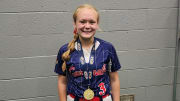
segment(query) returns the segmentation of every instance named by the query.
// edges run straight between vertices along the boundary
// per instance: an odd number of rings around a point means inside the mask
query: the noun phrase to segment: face
[[[92,9],[86,8],[83,8],[79,9],[79,10],[77,14],[77,18],[75,24],[74,22],[74,27],[77,28],[77,32],[78,32],[80,38],[85,39],[89,39],[93,38],[95,33],[98,28],[98,24],[97,19],[98,16],[96,11]]]

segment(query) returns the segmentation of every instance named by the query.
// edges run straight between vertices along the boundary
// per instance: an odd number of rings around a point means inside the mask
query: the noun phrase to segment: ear
[[[77,31],[76,24],[77,23],[73,22],[73,28],[74,26],[73,30],[74,28],[73,33],[76,34],[77,34]]]
[[[76,34],[77,34],[77,28],[74,28],[74,29],[73,33]]]

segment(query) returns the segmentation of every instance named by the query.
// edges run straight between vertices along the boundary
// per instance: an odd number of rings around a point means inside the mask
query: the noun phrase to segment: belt
[[[95,96],[93,99],[89,100],[87,100],[83,98],[78,97],[79,101],[101,101],[101,97],[99,97]],[[77,97],[75,95],[71,94],[69,94],[71,97],[75,99]],[[102,99],[107,98],[105,97],[109,96],[109,94],[105,94],[107,95],[102,96]]]

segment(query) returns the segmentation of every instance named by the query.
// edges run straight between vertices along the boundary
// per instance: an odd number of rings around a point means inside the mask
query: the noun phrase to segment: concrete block
[[[1,81],[3,79],[14,79],[21,78],[21,79],[25,77],[25,69],[23,64],[23,60],[21,59],[0,59],[0,77]]]
[[[118,71],[119,75],[120,83],[120,87],[121,89],[126,88],[128,88],[128,84],[127,86],[128,82],[128,78],[127,75],[128,77],[128,72],[126,71]]]
[[[156,29],[152,30],[148,30],[148,36],[147,34],[148,38],[147,39],[149,44],[146,45],[151,46],[153,47],[151,48],[159,48],[157,47],[161,48],[162,46],[162,48],[167,47],[173,48],[177,45],[175,45],[176,41],[173,39],[176,39],[176,30],[174,29],[166,29],[162,30],[164,29],[160,30],[162,29],[157,30],[159,29]],[[154,37],[153,39],[151,38]]]
[[[118,10],[120,11],[115,10],[113,11],[101,11],[100,13],[101,17],[100,21],[100,25],[103,30],[103,31],[107,31],[120,30],[128,30],[129,26],[128,28],[128,18],[127,20],[128,16],[128,10]]]
[[[25,71],[25,76],[26,78],[29,77],[27,78],[32,77],[30,78],[35,77],[45,77],[55,75],[54,70],[55,66],[56,56],[53,56],[49,57],[39,57],[29,58],[25,58],[23,61],[25,70],[24,73]]]
[[[20,99],[30,98],[33,97],[33,98],[41,96],[53,96],[57,95],[57,84],[56,80],[58,80],[54,77],[50,77],[46,78],[32,78],[13,80],[8,81],[4,82],[6,83],[4,87],[5,91],[4,90],[6,97],[7,100]],[[18,90],[18,94],[17,92]]]
[[[111,32],[97,32],[96,35],[97,37],[109,42],[112,43],[116,50],[117,51],[124,50],[128,50],[127,42],[128,44],[127,39],[128,41],[127,32],[128,31],[113,31]]]
[[[178,82],[180,85],[180,68],[178,68],[177,80],[177,84]]]
[[[147,10],[140,9],[136,9],[134,10],[129,10],[127,11],[128,15],[127,17],[129,17],[127,19],[128,23],[128,27],[130,30],[137,29],[144,29],[148,26],[146,26],[147,20]],[[118,21],[121,23],[121,20]]]
[[[176,29],[177,25],[177,9],[175,8],[170,8],[172,9],[168,8],[163,8],[161,9],[148,9],[147,12],[147,26],[149,29],[158,28],[163,28],[172,29]]]
[[[30,0],[25,0],[23,3],[22,1],[23,5],[22,7],[21,5],[21,10],[26,11],[68,11],[68,7],[71,8],[71,6],[67,4],[70,3],[69,0],[65,1],[61,0],[32,0],[28,1]]]
[[[128,49],[141,49],[158,48],[169,48],[167,47],[173,48],[175,47],[176,39],[175,41],[176,37],[176,30],[174,29],[150,29],[148,30],[136,30],[128,31],[127,38],[128,36]]]
[[[178,61],[178,70],[177,79],[178,77],[177,81],[180,85],[180,61]],[[180,53],[179,51],[179,56],[178,56],[180,59]],[[179,88],[180,90],[180,87]],[[180,92],[179,91],[179,93],[180,93]],[[179,99],[179,101],[180,101],[180,100]]]
[[[146,26],[146,19],[147,11],[145,10],[115,10],[111,11],[105,10],[106,11],[101,11],[100,14],[102,17],[101,16],[102,25],[100,22],[100,25],[104,30],[105,31],[122,30],[139,29],[144,29]]]
[[[129,30],[127,35],[128,37],[128,42],[127,40],[128,44],[128,48],[129,50],[132,49],[145,49],[149,47],[150,46],[145,45],[147,44],[146,39],[147,41],[147,37],[148,35],[146,30],[130,30],[130,32]]]
[[[147,101],[171,101],[172,99],[172,86],[168,85],[164,85],[160,86],[152,86],[147,88]]]
[[[23,2],[20,0],[1,0],[0,3],[0,12],[14,12],[21,11],[21,6],[20,6]]]
[[[1,46],[0,51],[0,57],[3,58],[10,58],[17,57],[21,57],[24,55],[22,54],[24,51],[24,43],[25,41],[22,36],[1,36],[0,39],[0,48]]]
[[[169,48],[170,49],[166,48],[168,49],[153,50],[151,50],[147,51],[146,55],[147,53],[147,60],[145,61],[149,67],[173,67],[174,63],[174,58],[175,56],[174,51],[176,51],[172,48],[173,49]]]
[[[174,64],[175,50],[170,48],[168,49],[162,49],[158,50],[160,49],[154,50],[129,50],[125,52],[121,52],[117,53],[119,54],[120,61],[123,68],[124,69],[134,69],[141,68],[158,67],[173,67]]]
[[[148,8],[166,8],[164,7],[168,8],[166,7],[170,8],[173,7],[171,8],[178,7],[178,0],[148,0]]]
[[[67,43],[68,43],[73,40],[73,33],[71,32],[72,33],[58,34],[49,34],[45,36],[44,35],[45,41],[45,48],[44,52],[45,50],[45,55],[49,56],[50,55],[57,55],[58,52],[61,46]]]
[[[127,94],[128,94],[128,89],[120,89],[120,95]]]
[[[77,1],[69,0],[64,1],[64,0],[36,0],[8,0],[9,1],[5,0],[7,1],[0,1],[0,12],[44,12],[49,11],[47,12],[56,11],[56,12],[71,11],[75,9],[75,7],[76,7],[82,3],[85,3],[85,1],[81,0]]]
[[[23,41],[20,43],[24,46],[22,47],[23,49],[22,53],[21,53],[23,57],[28,57],[37,56],[41,56],[46,54],[46,47],[45,49],[46,45],[46,40],[44,36],[42,35],[34,35],[30,36],[25,36],[23,37]]]
[[[128,70],[128,85],[127,83],[128,87],[138,87],[145,86],[149,85],[147,79],[148,81],[148,72],[150,72],[146,69],[138,69],[134,70]]]
[[[20,28],[18,24],[18,15],[13,13],[0,13],[0,36],[15,35],[19,35],[19,30]],[[2,6],[1,5],[2,0],[1,2],[0,0],[0,10]],[[9,0],[4,0],[7,1]]]
[[[19,24],[18,22],[20,29],[19,33],[22,33],[26,35],[34,34],[45,35],[43,34],[56,33],[54,34],[61,33],[72,32],[73,27],[72,16],[72,15],[66,12],[48,12],[50,13],[43,12],[45,13],[40,12],[38,13],[24,13],[19,15]]]
[[[128,66],[130,65],[128,63],[130,62],[126,60],[128,60],[128,51],[120,51],[119,53],[118,51],[118,56],[121,66],[121,70],[124,70],[130,68]]]
[[[27,57],[38,56],[42,56],[47,55],[45,56],[52,55],[57,55],[59,49],[63,44],[68,43],[71,39],[72,41],[72,37],[70,37],[67,35],[51,35],[47,36],[41,35],[33,35],[31,36],[2,36],[0,39],[0,47],[1,45],[0,52],[0,57],[3,58],[12,58]]]
[[[157,85],[168,84],[172,84],[173,76],[173,69],[171,68],[158,68],[156,69],[142,69],[132,70],[128,70],[128,87],[135,87],[148,86]],[[165,79],[162,79],[163,78]]]
[[[31,12],[27,13],[0,13],[0,35],[5,36],[10,35],[17,36],[21,36],[38,35],[43,35],[53,33],[53,34],[66,33],[72,33],[73,31],[72,32],[73,27],[72,14],[65,12]]]
[[[147,6],[147,0],[113,0],[109,1],[105,0],[97,0],[99,1],[95,0],[87,0],[87,3],[89,3],[93,5],[97,8],[101,10],[109,10],[116,9],[114,10],[119,9],[131,9],[146,8]]]
[[[178,95],[176,95],[177,97],[176,101],[180,101],[180,84],[177,84],[177,90],[176,94]]]
[[[147,74],[147,81],[149,86],[154,85],[159,85],[168,84],[172,84],[173,82],[173,75],[174,77],[173,72],[173,68],[169,67],[170,68],[164,67],[160,67],[162,68],[149,68],[148,70],[149,72]]]
[[[4,89],[5,85],[4,81],[1,81],[0,79],[0,100],[5,101],[6,97],[7,99],[5,92],[5,87]]]

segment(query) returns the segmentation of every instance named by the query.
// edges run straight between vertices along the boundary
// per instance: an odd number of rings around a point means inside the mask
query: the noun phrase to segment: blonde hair
[[[66,69],[66,62],[70,60],[70,55],[75,49],[75,43],[77,40],[79,36],[78,37],[78,33],[74,33],[74,39],[70,42],[69,42],[68,46],[68,50],[67,51],[63,53],[62,58],[63,62],[64,61],[62,66],[62,70],[65,71]],[[75,22],[76,24],[77,16],[77,15],[80,9],[85,8],[87,8],[95,10],[97,13],[97,21],[99,24],[99,14],[96,8],[89,4],[82,4],[84,5],[80,5],[75,11],[73,15],[74,24]],[[75,30],[77,30],[76,28]]]
[[[77,16],[78,13],[80,9],[85,8],[94,9],[92,10],[96,11],[97,15],[97,21],[99,24],[99,13],[97,9],[93,6],[89,4],[82,4],[84,5],[80,5],[75,11],[73,15],[73,19],[75,23],[76,22]]]

